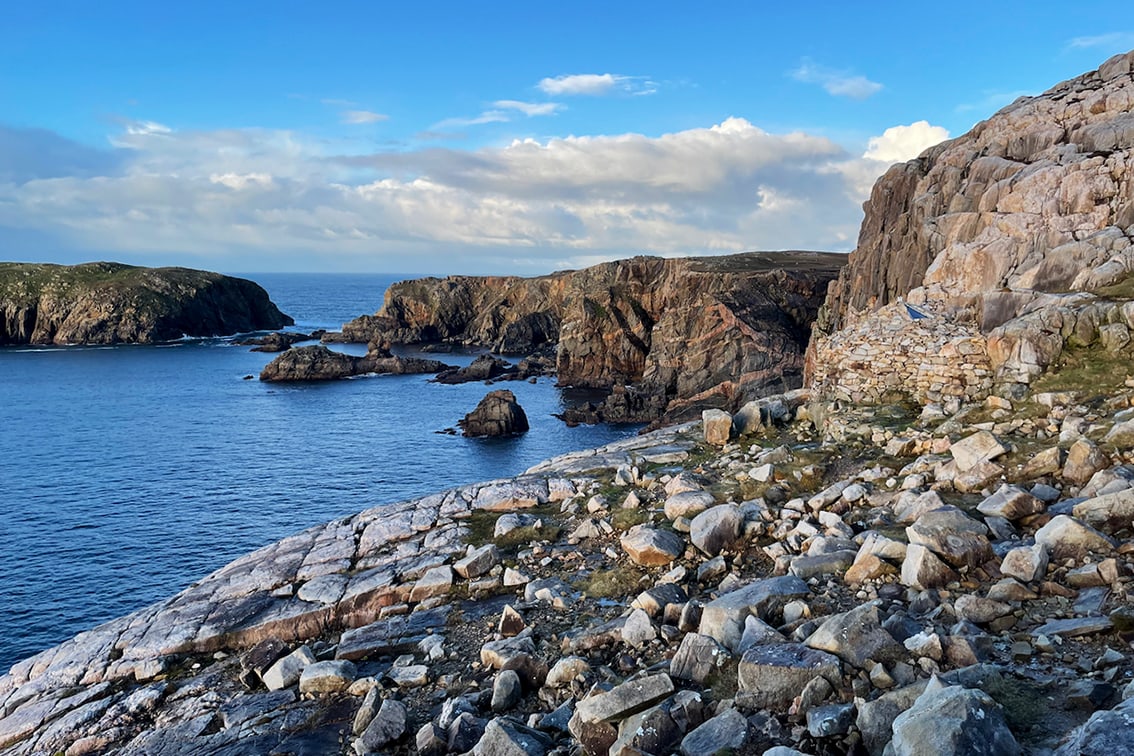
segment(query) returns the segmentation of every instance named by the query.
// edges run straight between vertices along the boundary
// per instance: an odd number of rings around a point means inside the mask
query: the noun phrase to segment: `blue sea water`
[[[272,385],[250,380],[274,355],[252,352],[224,338],[145,346],[0,349],[0,670],[23,658],[103,622],[164,598],[244,553],[309,526],[375,506],[461,484],[515,474],[552,455],[598,445],[634,434],[638,426],[567,427],[551,415],[572,400],[550,380],[506,383],[528,414],[532,430],[517,438],[489,440],[439,434],[469,412],[489,389],[479,383],[448,386],[428,383],[428,376],[379,376],[319,384]],[[279,307],[296,319],[296,329],[336,328],[358,314],[375,312],[394,277],[370,275],[247,274],[266,288]],[[472,355],[428,355],[455,364],[469,364]]]

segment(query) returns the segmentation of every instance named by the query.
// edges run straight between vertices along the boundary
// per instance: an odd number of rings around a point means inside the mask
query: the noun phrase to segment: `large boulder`
[[[483,398],[475,409],[459,422],[465,436],[476,437],[490,437],[514,435],[526,432],[529,428],[527,416],[516,400],[512,390],[496,390],[489,393]]]
[[[990,753],[999,756],[1016,756],[1021,750],[1005,721],[1002,710],[985,692],[956,686],[943,686],[938,682],[931,682],[912,707],[898,716],[892,725],[893,737],[884,752],[884,756],[920,756],[931,753],[943,756],[983,756]]]

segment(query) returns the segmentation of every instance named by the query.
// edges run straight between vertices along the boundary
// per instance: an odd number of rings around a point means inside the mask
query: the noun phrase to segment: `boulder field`
[[[1083,753],[1124,752],[1134,746],[1134,733],[1112,727],[1134,698],[1130,595],[1134,573],[1134,452],[1125,428],[1134,412],[1134,387],[1099,402],[1072,393],[968,404],[955,414],[897,404],[818,415],[806,390],[760,400],[722,421],[721,414],[542,463],[518,478],[486,482],[371,510],[304,531],[235,561],[160,604],[110,622],[18,664],[0,680],[0,754],[472,753],[563,754],[867,753],[872,754]]]
[[[180,268],[148,268],[101,262],[70,266],[22,263],[0,263],[0,344],[92,344],[151,343],[190,337],[214,336],[280,328],[294,323],[292,319],[278,310],[261,287],[250,281],[210,272]]]

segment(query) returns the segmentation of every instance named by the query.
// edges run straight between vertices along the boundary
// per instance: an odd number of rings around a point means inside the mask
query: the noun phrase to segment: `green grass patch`
[[[636,566],[628,564],[620,564],[610,569],[602,570],[597,570],[582,578],[575,584],[588,598],[621,598],[639,592],[643,579],[647,574],[644,570]]]
[[[637,525],[645,523],[649,520],[649,516],[648,512],[638,508],[626,509],[618,508],[613,510],[610,519],[611,524],[617,532],[623,532]]]
[[[1033,392],[1081,392],[1087,399],[1110,394],[1124,386],[1125,377],[1134,372],[1131,367],[1131,353],[1128,348],[1116,353],[1110,352],[1097,343],[1087,347],[1066,348],[1056,362],[1031,385]]]

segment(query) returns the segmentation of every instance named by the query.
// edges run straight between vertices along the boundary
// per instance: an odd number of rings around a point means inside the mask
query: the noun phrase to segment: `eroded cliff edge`
[[[189,336],[211,336],[278,328],[293,324],[293,320],[278,309],[259,285],[247,280],[204,271],[181,268],[144,268],[105,261],[72,266],[0,262],[0,344],[88,344],[151,343]]]
[[[846,260],[843,254],[792,252],[757,252],[719,257],[672,259],[638,257],[534,278],[453,276],[400,282],[389,289],[380,312],[347,323],[340,338],[353,342],[411,344],[446,342],[489,347],[500,353],[524,353],[557,344],[557,376],[562,385],[616,390],[631,383],[634,400],[622,391],[623,405],[604,417],[615,420],[653,420],[667,410],[671,419],[683,419],[674,411],[686,406],[696,415],[704,404],[734,409],[748,399],[801,385],[804,348],[828,283]]]

